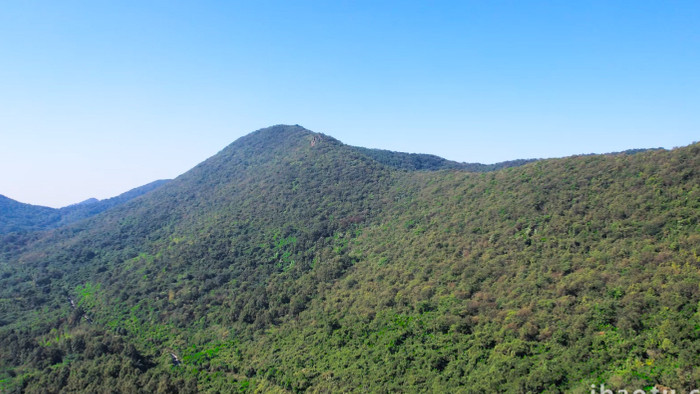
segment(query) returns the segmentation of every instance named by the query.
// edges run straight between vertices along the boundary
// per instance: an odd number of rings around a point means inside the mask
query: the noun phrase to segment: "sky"
[[[9,1],[0,8],[0,194],[26,203],[58,207],[92,198],[107,198],[157,179],[176,177],[249,132],[275,124],[298,124],[352,145],[433,154],[457,161],[490,163],[521,158],[545,158],[639,148],[684,146],[700,139],[700,5],[699,1],[274,1]]]

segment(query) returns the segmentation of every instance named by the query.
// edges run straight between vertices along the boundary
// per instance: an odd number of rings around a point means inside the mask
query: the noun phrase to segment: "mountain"
[[[69,205],[68,207],[83,205],[87,205],[97,203],[101,200],[99,200],[95,198],[90,198],[83,201],[79,202],[78,203]]]
[[[396,391],[493,392],[590,391],[591,384],[616,389],[658,386],[687,390],[700,384],[700,174],[700,145],[632,154],[590,155],[536,161],[483,173],[441,165],[401,164],[406,154],[368,152],[298,126],[278,125],[248,134],[186,173],[147,194],[78,222],[45,232],[6,235],[0,242],[0,389],[9,392],[198,392],[302,392]]]
[[[40,231],[60,227],[95,215],[113,207],[122,204],[151,191],[167,182],[169,180],[158,180],[143,186],[135,188],[118,196],[102,200],[92,198],[79,203],[58,209],[21,203],[4,196],[0,195],[0,234],[15,232]]]
[[[32,231],[49,227],[60,220],[60,216],[56,209],[52,208],[21,203],[0,194],[0,234],[16,231]]]
[[[412,171],[417,170],[428,170],[459,169],[474,172],[486,172],[493,171],[505,168],[521,166],[530,162],[535,161],[535,159],[523,159],[503,162],[492,164],[470,163],[463,163],[447,160],[436,155],[396,152],[387,150],[363,148],[364,147],[353,147],[359,152],[383,164],[399,169]]]

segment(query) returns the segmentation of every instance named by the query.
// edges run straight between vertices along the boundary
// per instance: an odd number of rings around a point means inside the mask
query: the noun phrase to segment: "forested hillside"
[[[372,149],[360,147],[353,147],[358,151],[367,156],[381,163],[398,169],[409,170],[433,170],[455,169],[466,170],[472,172],[488,172],[510,167],[516,167],[534,161],[534,159],[522,159],[503,162],[492,164],[470,163],[461,163],[444,159],[438,156],[427,154],[407,153],[378,149]]]
[[[51,224],[55,223],[60,219],[57,210],[49,207],[37,206],[22,203],[9,198],[0,194],[0,234],[17,231],[30,230],[36,230],[44,228],[48,228]]]
[[[129,201],[155,189],[167,182],[167,180],[159,180],[131,190],[112,198],[102,200],[90,199],[80,203],[57,209],[53,208],[22,203],[0,195],[0,234],[5,234],[13,232],[23,232],[40,231],[64,226],[92,216]]]
[[[647,388],[658,385],[686,390],[700,386],[700,143],[674,150],[542,160],[479,174],[431,157],[366,151],[296,126],[276,126],[248,134],[187,173],[149,193],[87,219],[46,232],[5,235],[0,244],[0,389],[10,392],[83,391],[92,392],[252,392],[287,391],[350,392],[433,391],[438,392],[567,391],[590,392],[591,383],[616,388]]]

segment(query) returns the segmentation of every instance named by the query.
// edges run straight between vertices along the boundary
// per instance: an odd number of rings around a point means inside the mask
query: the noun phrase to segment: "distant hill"
[[[359,149],[299,126],[278,125],[250,133],[184,174],[137,199],[52,231],[0,236],[0,391],[20,392],[587,392],[603,383],[613,391],[667,386],[686,393],[700,384],[700,145],[630,154],[587,155],[536,161],[488,172],[473,172],[436,158]]]
[[[373,149],[361,147],[352,147],[357,151],[383,164],[399,169],[410,171],[433,171],[450,169],[463,170],[473,172],[486,172],[495,171],[506,168],[521,166],[539,160],[537,159],[520,159],[501,162],[492,164],[470,163],[451,161],[435,155],[414,153],[408,153],[379,149]],[[607,153],[607,155],[618,155],[616,154],[630,155],[655,150],[663,150],[663,148],[653,148],[649,149],[631,149],[620,152],[615,152]]]
[[[155,189],[169,181],[167,180],[158,180],[143,186],[135,188],[116,197],[100,200],[93,198],[59,209],[22,203],[0,195],[0,234],[15,232],[40,231],[60,227],[84,219],[131,200]]]
[[[0,194],[0,234],[17,231],[32,231],[49,228],[60,220],[60,214],[58,209],[21,203]]]
[[[398,169],[409,170],[433,170],[456,169],[477,172],[485,172],[498,170],[503,168],[514,167],[526,164],[536,159],[525,159],[509,161],[492,164],[468,163],[462,163],[448,160],[435,155],[411,153],[396,152],[388,150],[374,149],[359,147],[354,147],[355,150],[381,163]]]
[[[85,205],[97,203],[101,200],[99,200],[95,198],[90,198],[83,201],[79,202],[78,203],[69,205],[68,207],[72,206],[81,205]]]

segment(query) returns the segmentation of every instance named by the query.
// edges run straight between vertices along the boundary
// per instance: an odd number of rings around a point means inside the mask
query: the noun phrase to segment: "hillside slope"
[[[158,180],[123,193],[118,196],[102,200],[90,199],[80,203],[57,209],[53,208],[22,203],[0,195],[0,234],[5,234],[13,232],[25,232],[46,230],[67,225],[98,214],[118,205],[122,204],[151,191],[168,182],[168,180]]]
[[[438,156],[427,154],[408,153],[377,149],[372,149],[360,147],[353,147],[359,152],[383,164],[399,169],[412,171],[419,170],[431,170],[429,171],[452,169],[463,170],[473,172],[486,172],[498,170],[505,168],[520,166],[536,160],[534,159],[523,159],[503,162],[492,164],[470,163],[463,163],[447,160]]]
[[[276,126],[248,134],[182,176],[146,195],[81,222],[28,238],[4,237],[0,272],[0,382],[7,391],[117,391],[121,392],[340,391],[589,391],[590,385],[604,382],[617,388],[662,385],[686,390],[700,382],[700,288],[700,174],[700,145],[628,155],[598,155],[539,161],[490,173],[475,173],[462,170],[405,171],[328,137],[296,126]]]
[[[688,391],[700,384],[700,178],[700,144],[670,152],[658,152],[632,156],[591,156],[543,161],[522,167],[484,175],[457,172],[414,175],[420,191],[407,202],[393,206],[382,223],[370,225],[348,244],[349,254],[359,263],[295,321],[262,338],[262,345],[245,353],[257,375],[270,376],[285,387],[340,391],[357,386],[371,392],[399,391],[408,386],[432,391],[527,392],[571,390],[588,393],[591,384],[630,389],[658,385]]]
[[[53,208],[26,204],[14,200],[0,194],[0,234],[19,231],[32,231],[40,229],[47,228],[60,220],[60,216],[57,210]]]

